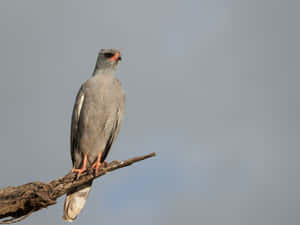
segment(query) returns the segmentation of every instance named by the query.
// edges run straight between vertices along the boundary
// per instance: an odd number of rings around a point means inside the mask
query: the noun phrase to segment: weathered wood
[[[76,181],[76,174],[70,173],[58,179],[46,183],[38,182],[34,182],[14,187],[8,187],[0,190],[0,220],[9,217],[11,219],[2,220],[0,224],[5,224],[18,222],[24,219],[34,212],[52,205],[56,204],[56,199],[62,196],[73,189],[86,183],[96,178],[104,175],[108,172],[131,165],[136,162],[155,156],[155,152],[147,155],[132,158],[125,161],[113,161],[104,167],[100,167],[96,173],[91,169],[82,174],[80,178]]]

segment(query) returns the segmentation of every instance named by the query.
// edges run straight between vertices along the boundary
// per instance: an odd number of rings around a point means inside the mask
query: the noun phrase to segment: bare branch
[[[100,167],[94,175],[92,169],[91,169],[81,175],[80,179],[76,180],[76,174],[70,173],[58,179],[46,183],[38,182],[34,182],[14,187],[8,187],[0,190],[0,220],[9,217],[11,218],[0,221],[0,224],[4,224],[15,223],[27,218],[30,214],[34,212],[52,205],[56,204],[56,199],[71,191],[75,188],[80,186],[96,178],[104,175],[108,172],[128,166],[136,162],[155,156],[155,152],[147,155],[132,158],[125,161],[113,161],[109,163],[104,167]]]

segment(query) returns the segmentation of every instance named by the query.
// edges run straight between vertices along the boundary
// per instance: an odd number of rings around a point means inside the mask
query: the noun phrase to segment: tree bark
[[[46,183],[38,182],[34,182],[14,187],[8,187],[0,190],[0,219],[6,219],[1,221],[0,224],[6,224],[18,222],[24,219],[34,212],[52,205],[56,204],[56,199],[62,196],[73,189],[82,185],[96,178],[104,175],[108,172],[128,166],[136,162],[155,156],[155,152],[150,154],[129,159],[125,161],[113,161],[109,163],[104,167],[102,165],[96,173],[91,169],[81,175],[79,179],[76,179],[76,173],[70,173],[58,179]],[[5,218],[10,217],[9,220]]]

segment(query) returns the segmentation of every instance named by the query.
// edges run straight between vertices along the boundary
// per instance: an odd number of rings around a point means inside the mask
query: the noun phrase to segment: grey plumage
[[[87,167],[91,166],[97,160],[97,156],[102,153],[100,162],[104,161],[109,151],[119,132],[124,113],[125,105],[125,94],[118,79],[114,75],[115,70],[118,66],[121,59],[119,51],[115,49],[104,49],[99,52],[93,76],[82,85],[77,95],[72,115],[71,132],[71,156],[73,164],[73,168],[78,169],[82,167],[83,161],[83,156],[87,154]],[[84,205],[91,187],[91,183],[74,190],[67,194],[65,202],[63,219],[69,221],[73,221],[80,212]]]

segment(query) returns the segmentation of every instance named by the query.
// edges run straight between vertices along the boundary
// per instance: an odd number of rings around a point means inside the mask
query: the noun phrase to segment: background
[[[117,171],[95,181],[86,206],[74,224],[95,224],[179,225],[183,224],[264,225],[300,224],[299,138],[300,130],[299,71],[300,1],[259,0],[143,1],[59,1],[28,1],[2,0],[0,7],[0,125],[1,162],[0,166],[1,188],[33,181],[47,181],[65,175],[71,168],[69,148],[70,118],[76,94],[81,84],[92,75],[99,48],[120,48],[123,54],[123,60],[117,73],[127,94],[127,110],[120,134],[107,161],[124,159],[156,151],[157,157]],[[60,198],[58,204],[33,214],[21,224],[66,224],[61,220],[64,198]]]

